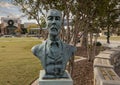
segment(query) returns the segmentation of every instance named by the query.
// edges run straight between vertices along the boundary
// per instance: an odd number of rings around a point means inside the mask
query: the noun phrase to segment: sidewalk
[[[38,79],[34,81],[31,85],[38,85]]]
[[[112,48],[115,48],[119,46],[120,46],[120,41],[116,41],[110,40],[110,44],[106,43],[106,40],[102,40],[101,39],[97,40],[100,41],[104,47],[105,46]]]

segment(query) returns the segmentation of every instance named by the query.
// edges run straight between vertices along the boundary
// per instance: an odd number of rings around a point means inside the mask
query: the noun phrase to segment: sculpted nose
[[[54,19],[53,18],[52,24],[55,25],[56,24],[56,20]]]
[[[55,23],[55,17],[53,20],[53,23]]]

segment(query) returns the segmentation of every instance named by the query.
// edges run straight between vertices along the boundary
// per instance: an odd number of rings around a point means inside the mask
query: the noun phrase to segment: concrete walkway
[[[31,85],[38,85],[38,79],[34,81]]]
[[[110,44],[106,43],[106,40],[100,40],[99,38],[98,42],[99,40],[102,44],[104,46],[112,48],[116,48],[116,47],[120,46],[120,41],[116,41],[110,40]]]

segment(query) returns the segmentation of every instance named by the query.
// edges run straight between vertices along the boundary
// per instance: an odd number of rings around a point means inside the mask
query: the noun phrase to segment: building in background
[[[26,27],[28,34],[39,34],[40,29],[36,23],[29,22],[25,22],[27,23],[24,23],[24,27],[25,29]]]
[[[1,25],[0,30],[1,30],[0,34],[5,35],[13,35],[19,33],[20,33],[21,29],[21,20],[19,18],[9,17],[1,17]]]

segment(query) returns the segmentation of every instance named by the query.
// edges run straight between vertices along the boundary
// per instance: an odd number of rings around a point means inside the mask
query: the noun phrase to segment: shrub
[[[95,46],[102,46],[101,42],[97,42],[93,44],[97,45]]]

